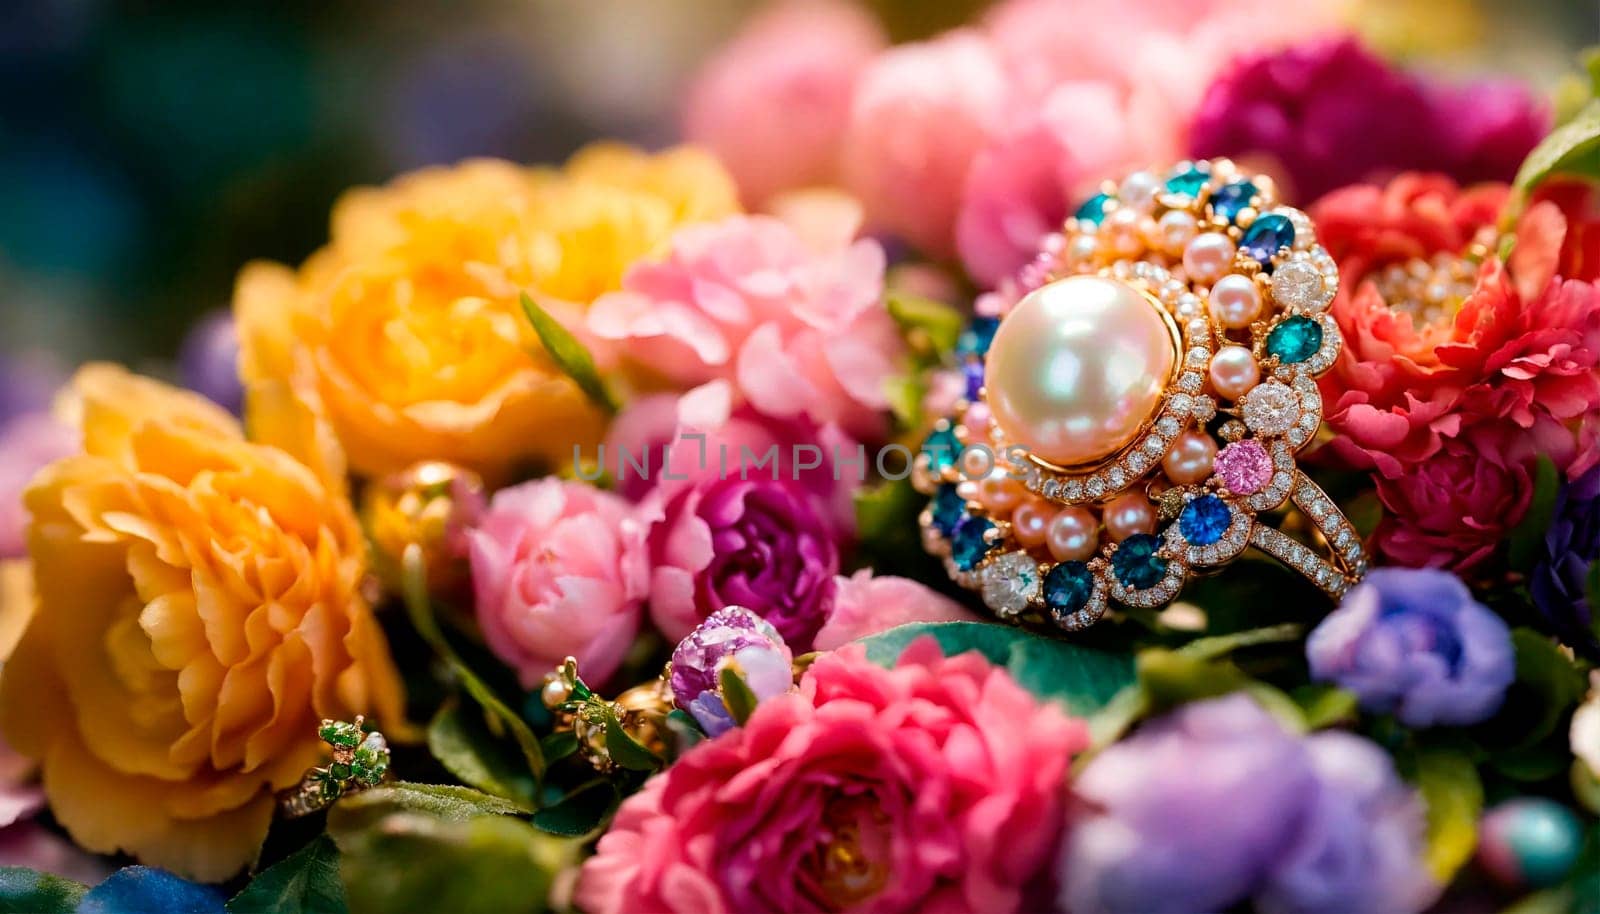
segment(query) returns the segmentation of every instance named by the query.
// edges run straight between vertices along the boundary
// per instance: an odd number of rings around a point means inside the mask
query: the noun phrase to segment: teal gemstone
[[[1054,619],[1063,624],[1068,617],[1085,607],[1093,594],[1094,580],[1088,565],[1080,561],[1069,561],[1054,566],[1044,579],[1043,594],[1046,605]]]
[[[1179,529],[1185,540],[1194,545],[1204,546],[1214,544],[1222,538],[1232,521],[1231,511],[1222,499],[1212,494],[1206,494],[1187,502],[1179,516]]]
[[[951,554],[956,567],[962,571],[971,571],[995,546],[987,541],[986,534],[994,528],[993,522],[981,517],[969,515],[963,518],[956,526],[951,535]]]
[[[1211,197],[1210,204],[1214,213],[1230,222],[1234,221],[1242,210],[1250,206],[1253,198],[1259,193],[1257,187],[1249,181],[1236,181],[1219,188]]]
[[[1155,586],[1165,577],[1168,561],[1157,554],[1161,541],[1154,535],[1141,533],[1130,536],[1120,543],[1112,558],[1112,569],[1119,582],[1125,587],[1135,590],[1143,590]]]
[[[1176,172],[1167,180],[1166,185],[1167,190],[1173,193],[1181,194],[1191,197],[1197,197],[1209,179],[1209,173],[1191,165],[1186,168]]]
[[[1306,361],[1320,349],[1323,339],[1323,329],[1316,320],[1300,315],[1293,315],[1281,321],[1268,333],[1265,350],[1271,355],[1276,355],[1282,364],[1294,364]]]
[[[962,358],[981,357],[987,353],[1000,322],[998,318],[987,316],[975,316],[957,338],[956,354]]]
[[[1075,213],[1074,218],[1097,225],[1101,224],[1110,209],[1114,199],[1107,194],[1101,193],[1091,197],[1083,203]]]
[[[957,493],[957,486],[953,484],[943,484],[937,489],[930,505],[930,511],[934,527],[943,535],[948,538],[966,514],[966,500]]]
[[[953,467],[962,449],[962,445],[952,429],[945,428],[933,430],[922,442],[922,451],[929,455],[930,466],[933,470],[938,471]]]
[[[1487,850],[1500,851],[1492,855],[1512,863],[1521,881],[1534,888],[1544,888],[1561,882],[1571,871],[1582,848],[1582,826],[1578,819],[1564,806],[1544,798],[1517,798],[1503,803],[1488,814],[1481,823],[1482,840]]]
[[[1261,264],[1270,266],[1271,260],[1281,248],[1292,247],[1296,238],[1292,222],[1286,217],[1277,213],[1267,213],[1253,221],[1242,237],[1239,248]]]

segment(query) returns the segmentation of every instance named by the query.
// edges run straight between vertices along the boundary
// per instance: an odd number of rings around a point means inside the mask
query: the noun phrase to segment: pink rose
[[[779,191],[837,181],[840,142],[848,122],[853,94],[858,77],[885,44],[885,37],[873,17],[857,5],[836,0],[790,0],[774,5],[752,19],[699,72],[689,90],[683,121],[686,138],[711,150],[732,173],[747,204],[758,205]]]
[[[1434,567],[1467,574],[1490,557],[1526,514],[1533,494],[1527,455],[1515,453],[1505,438],[1516,430],[1501,426],[1479,427],[1444,442],[1440,450],[1426,460],[1410,465],[1400,477],[1377,476],[1377,492],[1387,512],[1374,536],[1373,547],[1387,562],[1412,567]]]
[[[622,290],[602,297],[591,307],[588,324],[597,336],[618,342],[630,361],[684,388],[723,378],[757,411],[776,418],[836,424],[864,439],[882,435],[888,402],[884,384],[896,368],[902,350],[899,334],[883,303],[884,252],[876,242],[862,241],[819,255],[794,230],[773,217],[740,217],[679,230],[666,261],[642,263],[629,271]]]
[[[988,143],[1005,120],[1012,91],[998,56],[978,32],[958,29],[932,41],[903,45],[881,54],[859,81],[843,150],[846,184],[866,205],[869,223],[898,235],[931,257],[946,257],[954,252],[954,225],[967,172],[975,156]]]
[[[953,600],[911,579],[892,576],[876,576],[864,569],[849,577],[838,577],[832,612],[815,639],[814,646],[816,650],[834,650],[851,641],[881,632],[899,625],[918,622],[981,621],[980,617]]]
[[[515,669],[524,687],[531,687],[569,655],[577,658],[590,682],[603,682],[620,664],[635,636],[648,577],[641,527],[625,500],[582,483],[545,478],[499,491],[470,536],[470,559],[478,618],[493,653]]]
[[[1065,819],[1069,757],[1087,746],[1087,727],[1026,693],[1004,672],[973,652],[945,659],[931,638],[912,643],[891,671],[871,664],[857,645],[820,658],[803,677],[799,691],[763,701],[744,726],[696,747],[625,802],[594,856],[583,865],[576,892],[578,905],[592,914],[650,911],[707,914],[828,910],[1005,912],[1042,909],[1043,871],[1048,867]]]

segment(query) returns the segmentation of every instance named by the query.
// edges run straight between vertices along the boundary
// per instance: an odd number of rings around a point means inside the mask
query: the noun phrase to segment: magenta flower
[[[585,484],[546,478],[496,492],[486,513],[470,533],[470,557],[477,615],[490,649],[516,671],[524,687],[532,686],[569,656],[576,657],[589,680],[602,683],[618,668],[632,643],[648,581],[642,530],[626,501]]]
[[[1463,182],[1510,179],[1527,153],[1549,129],[1549,113],[1528,88],[1508,83],[1455,87],[1436,85],[1393,67],[1350,37],[1316,40],[1284,50],[1266,51],[1240,61],[1212,83],[1193,121],[1189,151],[1197,157],[1228,156],[1257,160],[1266,156],[1276,163],[1289,198],[1309,202],[1336,188],[1415,169],[1443,173]]]
[[[575,898],[591,914],[645,911],[702,914],[852,910],[883,912],[981,911],[993,914],[1044,909],[1038,894],[1061,828],[1067,800],[1067,767],[1072,755],[1087,745],[1086,726],[1033,697],[976,652],[945,659],[931,638],[911,644],[892,671],[870,663],[858,646],[823,656],[804,675],[798,692],[763,701],[745,725],[695,747],[626,802],[580,874]]]

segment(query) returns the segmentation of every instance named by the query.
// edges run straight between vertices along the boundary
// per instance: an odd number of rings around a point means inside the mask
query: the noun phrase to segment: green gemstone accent
[[[1311,358],[1321,347],[1323,339],[1323,329],[1316,320],[1300,315],[1294,315],[1285,319],[1272,328],[1267,337],[1266,349],[1269,354],[1277,356],[1282,364],[1296,364]]]
[[[329,767],[329,774],[331,778],[342,780],[351,776],[351,767],[346,764],[334,762]]]
[[[334,800],[343,794],[343,786],[341,781],[329,779],[321,782],[320,790],[323,798],[329,800]]]
[[[381,782],[388,768],[388,760],[382,760],[373,766],[355,765],[353,772],[355,779],[368,786],[373,786]]]
[[[337,747],[353,748],[361,742],[362,736],[361,730],[353,724],[348,722],[336,721],[325,724],[319,728],[319,737],[325,742]]]

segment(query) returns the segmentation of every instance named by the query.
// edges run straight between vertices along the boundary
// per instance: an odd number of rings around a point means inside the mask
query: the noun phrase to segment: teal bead
[[[1279,322],[1268,334],[1266,344],[1268,354],[1277,356],[1281,364],[1296,364],[1311,358],[1321,347],[1323,340],[1323,329],[1316,320],[1300,315],[1293,315]]]
[[[930,467],[937,472],[954,466],[962,450],[962,445],[952,429],[946,428],[933,430],[922,442],[922,451],[929,455]]]
[[[1551,887],[1566,878],[1577,859],[1583,842],[1581,824],[1576,816],[1561,804],[1542,798],[1519,798],[1502,803],[1485,816],[1481,826],[1480,859],[1496,877],[1510,884],[1539,888]]]
[[[1110,209],[1113,198],[1106,194],[1100,193],[1091,197],[1083,203],[1075,213],[1074,218],[1097,225],[1101,224]]]
[[[1166,189],[1170,192],[1192,197],[1197,197],[1206,184],[1210,177],[1209,173],[1191,165],[1172,174],[1166,182]]]
[[[985,536],[994,528],[994,524],[985,518],[970,515],[963,518],[956,526],[951,536],[951,555],[955,565],[960,571],[971,571],[994,547]]]
[[[1155,586],[1165,577],[1168,561],[1157,554],[1161,542],[1156,536],[1149,534],[1135,534],[1123,540],[1112,557],[1112,569],[1119,582],[1125,587],[1135,590],[1143,590]]]

